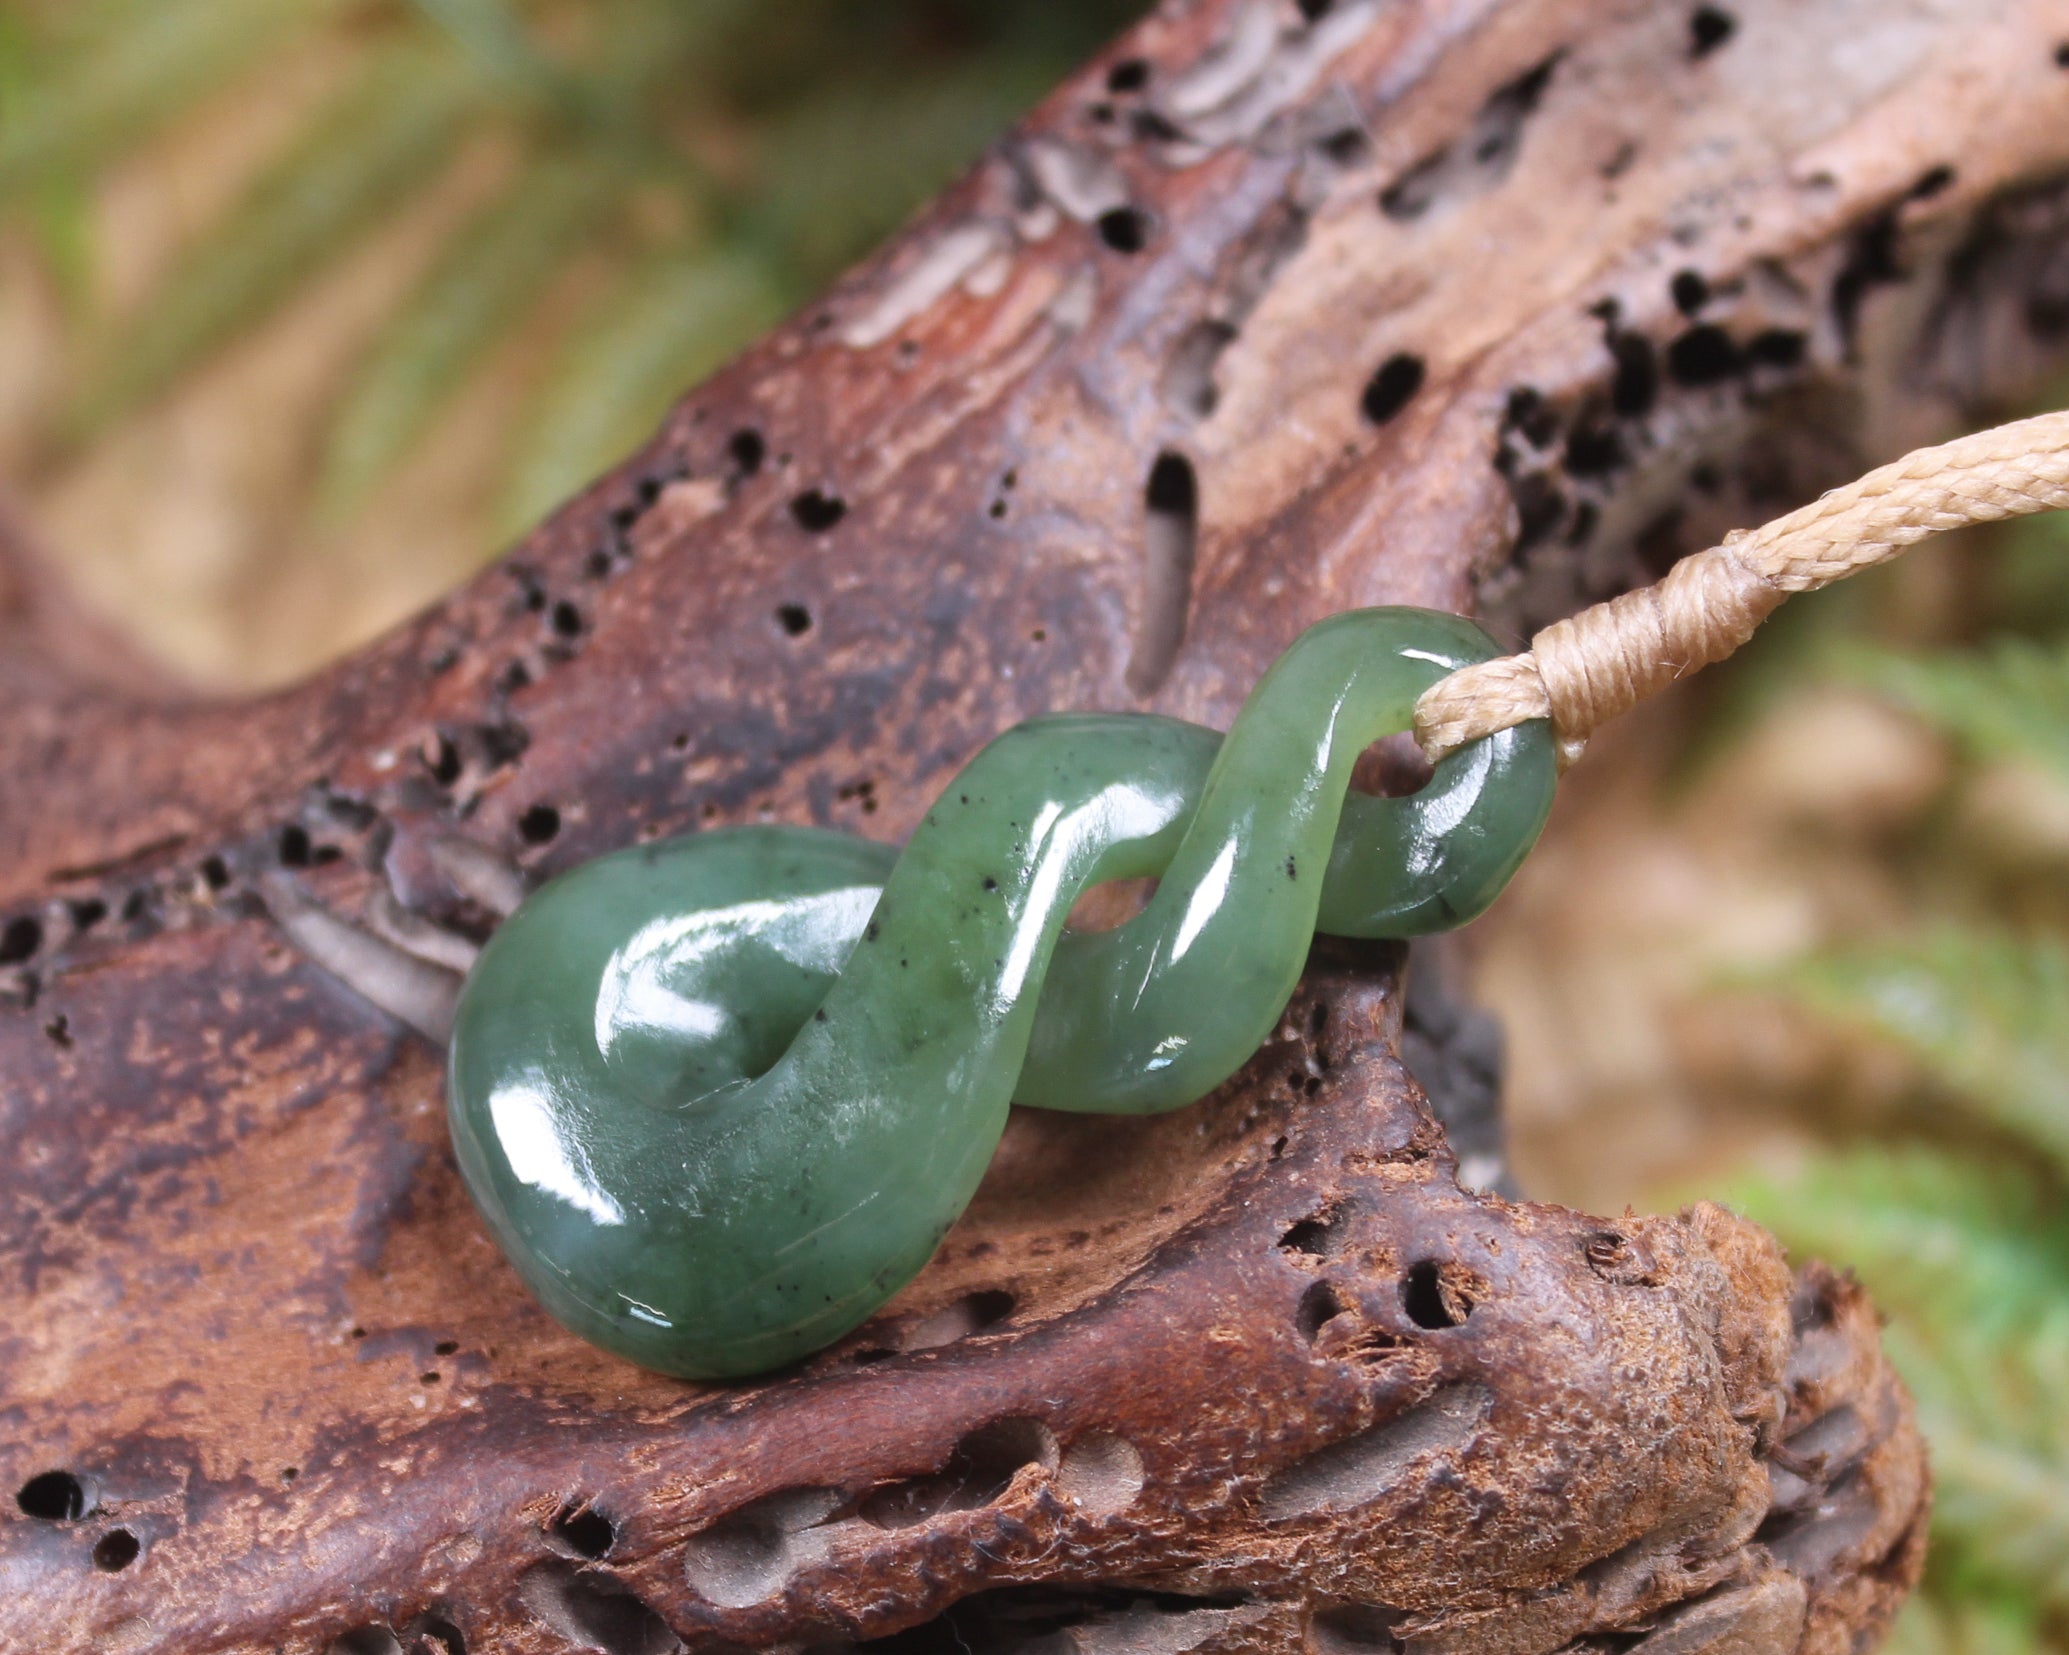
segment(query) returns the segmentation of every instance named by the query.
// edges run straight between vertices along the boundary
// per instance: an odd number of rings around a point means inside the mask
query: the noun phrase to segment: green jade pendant
[[[1129,714],[1037,717],[991,742],[948,786],[903,851],[827,831],[775,826],[720,829],[607,855],[538,890],[493,936],[464,986],[450,1049],[449,1115],[460,1168],[498,1243],[551,1314],[584,1338],[652,1369],[705,1380],[754,1375],[822,1348],[864,1320],[918,1272],[971,1198],[1001,1136],[1009,1106],[1142,1114],[1190,1104],[1234,1073],[1269,1035],[1295,987],[1314,933],[1397,939],[1460,925],[1492,901],[1539,835],[1555,786],[1554,744],[1543,721],[1492,735],[1445,759],[1415,796],[1388,800],[1350,792],[1352,764],[1374,739],[1409,728],[1417,696],[1455,668],[1497,653],[1484,631],[1453,615],[1397,607],[1340,614],[1311,628],[1270,668],[1225,736],[1169,717]],[[1092,883],[1151,874],[1161,881],[1144,912],[1108,933],[1066,931],[1073,900]]]

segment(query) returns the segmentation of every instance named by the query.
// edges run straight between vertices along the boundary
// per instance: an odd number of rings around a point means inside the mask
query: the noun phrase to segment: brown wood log
[[[148,695],[25,580],[9,585],[0,720],[0,1484],[0,1646],[45,1651],[599,1651],[885,1649],[1832,1652],[1870,1646],[1918,1571],[1927,1494],[1921,1448],[1859,1292],[1715,1209],[1612,1223],[1466,1191],[1420,1089],[1400,1064],[1396,954],[1325,945],[1276,1039],[1215,1098],[1154,1122],[1018,1116],[980,1200],[923,1277],[876,1321],[816,1360],[758,1385],[698,1388],[640,1373],[571,1341],[530,1304],[475,1222],[446,1151],[435,1029],[464,956],[522,883],[628,841],[730,820],[810,820],[895,839],[984,739],[1044,709],[1152,707],[1218,724],[1303,624],[1353,604],[1421,601],[1527,626],[1634,580],[2031,382],[2069,318],[2069,9],[2058,0],[1509,0],[1174,0],[1059,91],[879,256],[684,402],[649,447],[464,590],[362,654],[281,695],[222,705]]]

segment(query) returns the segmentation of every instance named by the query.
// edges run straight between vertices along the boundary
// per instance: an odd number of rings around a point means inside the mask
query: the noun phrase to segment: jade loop
[[[1227,735],[1154,715],[1070,715],[1031,719],[993,741],[949,784],[903,850],[820,830],[773,826],[715,830],[600,857],[543,886],[492,937],[463,989],[450,1051],[449,1119],[462,1173],[495,1238],[548,1311],[580,1336],[655,1370],[702,1379],[751,1375],[820,1349],[865,1319],[918,1271],[975,1192],[1013,1104],[1139,1114],[1194,1102],[1237,1070],[1269,1035],[1298,980],[1313,933],[1402,938],[1462,924],[1491,902],[1539,835],[1555,785],[1553,741],[1543,720],[1484,737],[1444,760],[1421,792],[1397,800],[1350,792],[1352,764],[1373,740],[1408,728],[1418,694],[1457,667],[1497,652],[1485,632],[1455,616],[1397,607],[1336,615],[1305,632],[1261,680]],[[1073,900],[1092,883],[1152,874],[1160,884],[1142,913],[1107,933],[1065,930]]]

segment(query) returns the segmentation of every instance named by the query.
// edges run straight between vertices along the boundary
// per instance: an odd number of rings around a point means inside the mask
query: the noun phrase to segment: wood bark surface
[[[1922,1451],[1859,1291],[1717,1209],[1611,1222],[1468,1190],[1402,1051],[1398,953],[1324,945],[1274,1042],[1213,1099],[1152,1122],[1018,1115],[976,1205],[914,1287],[839,1347],[763,1384],[699,1388],[644,1374],[571,1341],[530,1304],[475,1222],[446,1150],[436,1029],[465,956],[523,885],[607,848],[724,821],[814,821],[895,840],[978,746],[1022,716],[1060,708],[1151,708],[1223,725],[1264,665],[1309,621],[1356,604],[1423,602],[1525,628],[1634,581],[2034,382],[2069,319],[2069,7],[2056,0],[1307,0],[1171,2],[1062,88],[879,256],[682,403],[648,448],[463,590],[373,647],[283,694],[226,705],[153,692],[19,562],[6,578],[0,771],[0,1647],[49,1651],[938,1649],[1822,1653],[1870,1647],[1918,1571],[1927,1493]],[[1406,1048],[1433,1084],[1458,1042],[1429,1026]]]

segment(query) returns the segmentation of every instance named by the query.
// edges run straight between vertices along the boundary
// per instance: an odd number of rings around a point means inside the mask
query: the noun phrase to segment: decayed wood
[[[800,1370],[751,1387],[691,1388],[579,1347],[531,1308],[476,1226],[445,1151],[435,1027],[454,972],[526,880],[646,835],[773,816],[897,837],[984,739],[1037,710],[1149,706],[1218,723],[1303,623],[1355,603],[1421,601],[1534,625],[1942,428],[1971,401],[2030,379],[2069,316],[2069,8],[2040,0],[1774,0],[1693,8],[1642,0],[1208,0],[1168,5],[1058,93],[879,258],[685,402],[648,449],[447,603],[299,689],[235,707],[144,698],[16,583],[0,655],[0,1123],[0,1480],[0,1644],[48,1650],[610,1650],[887,1647],[1414,1651],[1839,1651],[1870,1642],[1917,1572],[1926,1489],[1920,1448],[1858,1292],[1715,1210],[1613,1224],[1467,1192],[1397,1049],[1394,956],[1325,948],[1273,1045],[1213,1100],[1160,1122],[1018,1118],[979,1202],[926,1274],[876,1322]]]

